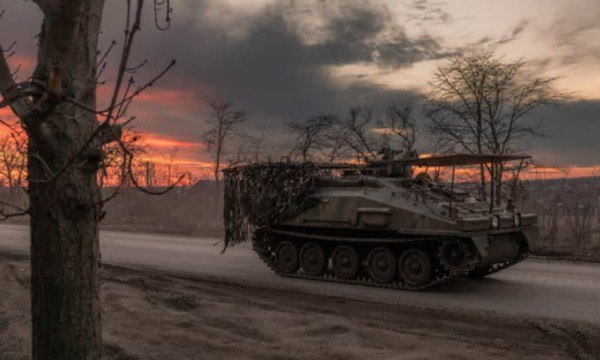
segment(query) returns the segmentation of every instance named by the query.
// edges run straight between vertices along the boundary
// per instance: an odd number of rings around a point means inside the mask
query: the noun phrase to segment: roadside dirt
[[[489,315],[426,310],[290,292],[244,286],[111,266],[104,266],[103,273],[104,358],[118,360],[149,359],[269,359],[273,360],[314,359],[447,359],[451,360],[470,359],[597,359],[600,352],[600,331],[587,325],[546,323],[538,320],[497,318]],[[0,254],[0,360],[29,359],[29,273],[26,259]]]

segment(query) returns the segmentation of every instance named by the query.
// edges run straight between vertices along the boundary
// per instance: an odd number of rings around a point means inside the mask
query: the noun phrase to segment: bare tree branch
[[[0,107],[1,108],[5,106],[10,106],[15,115],[21,118],[25,118],[31,112],[33,105],[23,96],[18,96],[14,94],[14,90],[18,88],[17,84],[15,82],[11,71],[6,60],[2,46],[0,44],[0,94],[3,98]]]
[[[25,216],[29,214],[31,210],[27,209],[23,209],[14,205],[0,200],[0,221],[4,221],[10,218],[17,217]],[[13,211],[6,211],[5,207],[8,207],[14,209]]]
[[[492,51],[481,51],[471,55],[453,56],[446,65],[438,68],[431,83],[431,92],[427,98],[425,113],[431,122],[430,129],[437,141],[438,146],[447,150],[458,150],[475,154],[488,153],[500,155],[518,152],[520,139],[526,136],[540,136],[540,128],[526,123],[526,115],[536,108],[543,106],[556,105],[566,98],[564,94],[553,88],[556,78],[535,77],[525,71],[525,61],[521,60],[507,62]],[[494,176],[497,185],[495,198],[499,203],[504,165],[499,163],[486,166],[490,176]],[[485,166],[481,165],[480,174],[482,197],[486,197],[485,186]]]
[[[347,118],[342,123],[342,128],[345,132],[345,136],[342,139],[347,146],[354,150],[359,161],[363,161],[365,157],[376,157],[377,152],[376,147],[380,144],[372,137],[372,131],[375,126],[372,109],[368,107],[350,107]]]
[[[394,104],[389,106],[386,110],[384,118],[380,123],[380,128],[385,132],[395,136],[400,139],[401,151],[407,153],[413,150],[418,136],[418,132],[416,127],[416,123],[413,117],[413,106],[408,104],[400,105]]]
[[[219,182],[221,165],[223,161],[224,150],[227,144],[227,140],[231,136],[238,125],[246,121],[248,117],[247,111],[234,110],[232,104],[228,102],[220,103],[211,99],[208,104],[211,111],[206,122],[208,129],[203,135],[205,141],[207,146],[206,151],[212,153],[215,161],[214,172],[214,179]]]
[[[292,152],[298,151],[303,161],[311,161],[314,156],[311,151],[319,152],[327,146],[328,132],[332,127],[338,123],[337,117],[333,115],[317,115],[319,116],[312,117],[301,123],[287,123],[291,133],[296,139],[296,144],[292,147]]]

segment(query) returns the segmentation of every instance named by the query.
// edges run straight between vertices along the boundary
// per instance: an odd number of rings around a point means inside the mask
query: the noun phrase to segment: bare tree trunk
[[[480,173],[481,193],[482,201],[487,201],[486,181],[485,174],[486,176],[486,171],[485,166],[486,165],[482,164],[480,166]]]
[[[102,211],[102,201],[97,173],[104,156],[103,145],[120,139],[122,127],[117,122],[123,115],[134,95],[121,91],[123,75],[127,72],[129,56],[135,33],[140,30],[143,0],[137,0],[135,15],[132,23],[132,1],[127,1],[127,24],[123,49],[118,74],[109,109],[96,111],[97,62],[99,58],[97,48],[104,5],[104,0],[32,0],[43,13],[42,29],[38,37],[38,55],[35,70],[30,80],[16,84],[0,45],[0,89],[3,99],[0,106],[10,106],[25,130],[28,140],[27,156],[29,208],[22,212],[31,214],[31,292],[33,360],[99,360],[101,356],[101,308],[99,298],[100,282],[99,223]],[[139,188],[130,162],[134,155],[121,141],[121,149],[129,154],[124,159],[123,170],[134,185]],[[155,12],[162,5],[170,12],[170,1],[154,0]],[[173,63],[136,93],[149,86],[173,66]],[[97,114],[105,118],[100,125]]]
[[[31,218],[32,331],[33,347],[33,360],[59,359],[64,360],[99,360],[101,356],[101,320],[99,268],[100,261],[98,225],[101,211],[100,194],[96,175],[102,155],[102,142],[97,137],[85,146],[99,125],[95,114],[64,100],[67,96],[91,109],[95,109],[96,65],[96,51],[104,0],[70,1],[58,5],[54,2],[38,1],[44,12],[44,19],[37,64],[34,77],[46,81],[45,93],[37,102],[35,111],[22,117],[29,137],[28,160],[28,176]]]
[[[98,203],[100,199],[94,171],[76,169],[50,183],[29,182],[31,228],[32,319],[33,359],[100,359],[101,349],[101,327],[99,293],[99,269],[100,255],[98,243],[99,235],[98,227],[100,207]],[[48,165],[53,169],[61,165],[78,149],[74,144],[68,149],[58,145],[52,157],[46,156]],[[44,179],[44,169],[38,160],[30,155],[29,160],[29,180]],[[49,123],[66,125],[74,118],[56,115]],[[37,152],[38,145],[34,142],[31,147],[30,154]],[[77,121],[83,124],[82,118],[81,113]],[[63,133],[78,136],[69,131]]]
[[[502,201],[502,193],[503,181],[504,167],[502,163],[496,165],[497,169],[495,173],[497,177],[496,178],[496,190],[495,188],[496,194],[495,198],[496,204],[497,206],[501,205]]]
[[[215,163],[214,178],[217,183],[219,182],[220,176],[220,166],[221,168],[220,159],[220,154],[217,154],[217,157]]]

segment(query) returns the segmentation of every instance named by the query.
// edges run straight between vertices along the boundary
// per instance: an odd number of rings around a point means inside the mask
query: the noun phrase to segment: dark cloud
[[[252,113],[252,127],[267,129],[281,129],[285,123],[304,119],[319,113],[344,114],[349,106],[368,104],[380,109],[392,102],[400,102],[418,97],[415,92],[391,90],[369,82],[369,74],[358,74],[353,85],[339,85],[330,75],[328,67],[357,64],[369,64],[382,70],[405,68],[424,60],[436,59],[458,50],[445,48],[441,42],[426,33],[416,37],[409,36],[388,9],[377,2],[355,1],[334,2],[318,1],[301,10],[297,5],[303,2],[283,1],[263,7],[256,12],[239,17],[207,20],[201,16],[209,5],[219,4],[218,0],[190,0],[176,4],[172,27],[169,31],[159,32],[153,28],[154,19],[151,9],[147,9],[144,28],[137,41],[133,62],[149,58],[150,64],[136,75],[138,83],[150,77],[173,58],[179,59],[177,67],[157,85],[163,89],[176,89],[203,101],[211,98],[230,102]],[[543,123],[548,137],[531,140],[530,144],[543,161],[559,164],[594,165],[600,163],[600,150],[596,136],[600,131],[600,102],[577,102],[554,109],[540,110],[531,116],[531,121]],[[177,103],[168,107],[159,102],[141,101],[132,109],[140,114],[139,126],[143,129],[191,141],[201,140],[205,110],[199,105],[189,106]],[[29,56],[35,55],[35,35],[39,30],[40,13],[31,2],[13,1],[6,5],[7,15],[0,24],[0,40],[3,44],[17,40],[19,53]],[[102,47],[114,39],[121,41],[123,26],[123,1],[107,1],[103,25]],[[413,3],[414,21],[423,21],[423,17],[431,17],[431,21],[449,21],[450,15],[444,11],[441,2],[418,0]],[[555,28],[557,42],[569,43],[574,37],[578,39],[595,28],[593,23],[569,24]],[[509,42],[521,36],[529,24],[523,20],[501,39],[483,38],[477,46],[500,41]],[[293,20],[319,16],[320,24]],[[577,42],[583,51],[589,53],[590,49]]]
[[[600,61],[600,46],[589,39],[596,39],[600,31],[600,23],[598,19],[600,12],[597,7],[583,13],[566,14],[554,20],[547,28],[540,30],[539,37],[545,41],[549,41],[558,54],[554,56],[554,62],[560,65],[568,65],[577,64],[587,61],[596,62]]]
[[[546,136],[542,138],[530,139],[530,145],[537,155],[538,160],[554,165],[564,166],[568,165],[587,166],[600,165],[600,142],[597,137],[600,132],[600,101],[579,101],[563,104],[557,108],[547,108],[538,110],[530,116],[529,120],[541,124]]]
[[[185,79],[202,83],[214,90],[214,96],[223,100],[229,100],[253,112],[275,119],[288,119],[303,118],[321,112],[338,112],[366,97],[383,104],[406,95],[399,91],[390,91],[369,85],[341,88],[335,84],[329,75],[327,67],[359,63],[371,63],[383,68],[396,68],[407,67],[418,61],[443,56],[442,46],[432,37],[426,36],[411,39],[393,20],[384,7],[360,6],[361,2],[348,2],[342,11],[334,11],[325,6],[322,10],[332,12],[321,16],[327,20],[319,39],[308,43],[302,34],[316,29],[295,27],[286,17],[286,11],[294,11],[279,3],[266,7],[259,13],[245,19],[246,33],[242,38],[230,37],[211,26],[191,22],[181,23],[176,20],[171,30],[161,35],[160,39],[149,37],[141,38],[141,52],[155,60],[171,56],[178,58],[179,62],[175,75],[178,81]],[[379,99],[373,99],[375,94],[383,97]]]
[[[377,50],[379,63],[389,68],[399,68],[427,59],[436,59],[445,57],[450,55],[451,51],[444,51],[439,43],[432,37],[426,34],[414,39],[409,39],[403,34],[399,34],[395,41],[380,46]]]
[[[416,38],[409,37],[401,26],[395,23],[389,8],[362,1],[347,1],[343,5],[333,2],[315,2],[313,8],[303,9],[294,2],[283,1],[261,8],[257,13],[237,18],[234,23],[219,24],[219,19],[202,20],[201,16],[208,7],[218,3],[214,0],[188,1],[180,7],[176,6],[171,29],[165,33],[153,29],[153,14],[150,8],[146,10],[143,29],[137,40],[132,62],[136,63],[148,58],[150,64],[136,74],[136,81],[140,83],[149,78],[173,58],[179,60],[176,68],[158,83],[159,87],[192,91],[196,88],[203,88],[195,94],[204,101],[210,97],[223,101],[229,101],[253,114],[253,124],[266,128],[280,128],[287,122],[300,120],[319,113],[344,113],[349,106],[366,104],[381,106],[415,96],[412,92],[391,90],[369,84],[367,73],[360,84],[341,87],[331,79],[328,67],[360,63],[369,63],[387,69],[407,67],[418,61],[443,56],[442,47],[436,39],[426,35]],[[190,140],[201,140],[204,111],[191,107],[174,108],[141,101],[130,109],[140,115],[139,125],[142,129]],[[112,40],[123,41],[124,5],[120,2],[108,2],[104,12],[101,48],[105,48]],[[9,24],[24,45],[21,50],[29,56],[35,53],[35,36],[39,23],[39,14],[30,22],[13,21]],[[22,20],[37,11],[33,3],[17,2],[10,5],[9,12]],[[293,18],[318,17],[322,22],[313,28],[310,21],[294,23]],[[241,36],[230,36],[230,29],[243,29]],[[316,34],[313,39],[307,39],[306,33]],[[110,58],[116,63],[116,52]]]
[[[514,41],[520,38],[520,35],[526,30],[528,25],[529,25],[529,20],[525,19],[523,20],[522,20],[511,30],[509,34],[504,35],[501,39],[497,41],[497,44],[500,45],[506,44]]]
[[[413,2],[413,8],[423,11],[428,9],[427,4],[427,0],[417,0]]]
[[[523,19],[516,24],[510,31],[498,38],[497,37],[485,36],[480,39],[472,44],[470,44],[466,47],[473,47],[478,48],[482,46],[487,46],[496,47],[500,45],[504,45],[512,42],[519,39],[528,27],[530,23],[530,21],[526,19]]]
[[[529,24],[529,20],[525,19],[523,20],[517,24],[517,26],[513,28],[511,35],[513,37],[515,37],[519,35],[526,29],[528,24]]]
[[[386,28],[387,14],[365,7],[350,7],[343,10],[342,14],[338,14],[331,19],[326,27],[326,34],[331,36],[330,43],[361,45],[374,38]],[[284,14],[271,14],[271,16],[281,16]]]
[[[449,23],[452,19],[451,15],[443,9],[446,7],[446,3],[442,1],[420,0],[416,0],[412,2],[411,8],[418,11],[418,13],[414,16],[423,21],[429,22],[434,21],[445,23]]]

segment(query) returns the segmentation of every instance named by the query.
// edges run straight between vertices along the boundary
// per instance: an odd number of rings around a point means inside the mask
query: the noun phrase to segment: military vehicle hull
[[[265,209],[261,211],[230,210],[229,215],[244,214],[251,217],[278,206],[283,194],[298,184],[311,187],[309,192],[302,188],[302,194],[310,194],[310,205],[298,207],[286,217],[268,221],[264,217],[256,218],[255,229],[252,237],[253,247],[260,257],[273,271],[282,276],[413,290],[422,290],[456,277],[482,277],[507,268],[525,259],[537,241],[537,216],[475,199],[467,192],[455,189],[454,184],[421,184],[408,177],[361,174],[340,177],[315,175],[296,181],[295,175],[284,181],[271,181],[269,187],[243,181],[245,175],[236,175],[242,182],[232,183],[231,189],[253,189],[238,199],[249,202],[248,208]],[[261,176],[274,176],[272,167],[261,165]],[[290,173],[284,165],[276,165],[279,172]],[[237,229],[244,229],[243,221],[237,220]],[[296,204],[304,198],[297,195],[292,203]],[[264,199],[270,199],[273,204],[268,206]],[[265,203],[254,204],[257,200]]]

